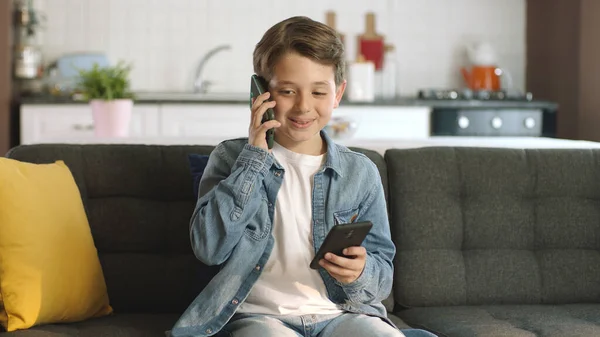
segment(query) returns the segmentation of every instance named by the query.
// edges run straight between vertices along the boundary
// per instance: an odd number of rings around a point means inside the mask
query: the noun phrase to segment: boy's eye
[[[279,93],[284,95],[288,95],[293,94],[293,91],[291,90],[280,90]]]
[[[322,96],[326,95],[326,93],[322,92],[313,92],[313,95]]]

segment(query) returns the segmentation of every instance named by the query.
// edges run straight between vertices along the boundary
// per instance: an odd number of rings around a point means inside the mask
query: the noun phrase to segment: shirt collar
[[[331,169],[335,172],[340,176],[343,177],[345,172],[343,166],[341,165],[340,154],[339,148],[328,134],[323,130],[320,131],[321,136],[327,145],[327,151],[326,158],[324,166],[324,169]]]
[[[330,169],[337,173],[341,177],[343,177],[345,172],[343,167],[341,164],[339,147],[335,143],[331,137],[323,130],[321,130],[320,134],[322,138],[325,142],[327,147],[327,150],[325,162],[323,166],[323,170]],[[282,167],[275,158],[273,165],[278,169],[282,169]]]

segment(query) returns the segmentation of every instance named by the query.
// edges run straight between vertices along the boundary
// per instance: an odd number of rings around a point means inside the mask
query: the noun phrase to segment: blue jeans
[[[420,329],[410,329],[398,330],[377,317],[350,313],[344,313],[339,315],[314,315],[292,316],[280,316],[236,314],[232,318],[216,336],[221,337],[338,337],[366,337],[370,336],[377,337],[436,337],[436,335]]]

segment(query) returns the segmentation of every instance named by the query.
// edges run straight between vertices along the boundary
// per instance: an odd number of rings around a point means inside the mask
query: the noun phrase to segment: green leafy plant
[[[134,95],[129,88],[129,76],[132,66],[121,61],[116,66],[101,67],[96,64],[89,70],[78,70],[80,77],[78,87],[85,100],[99,99],[103,100],[128,99],[133,99]]]

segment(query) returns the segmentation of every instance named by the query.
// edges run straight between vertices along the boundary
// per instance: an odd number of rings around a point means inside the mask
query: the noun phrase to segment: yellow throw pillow
[[[0,323],[8,332],[43,324],[81,321],[89,318],[107,315],[111,313],[105,281],[80,194],[69,168],[61,161],[49,164],[33,164],[0,157]]]

